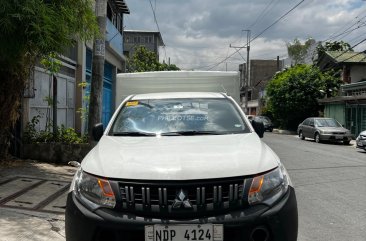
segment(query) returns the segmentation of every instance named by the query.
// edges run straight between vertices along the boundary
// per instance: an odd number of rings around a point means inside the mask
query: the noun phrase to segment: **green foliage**
[[[54,74],[58,73],[62,65],[61,61],[57,59],[57,54],[53,52],[47,56],[43,57],[40,62],[50,74]]]
[[[325,95],[332,96],[336,95],[338,90],[340,87],[340,80],[335,77],[333,73],[322,73],[317,67],[308,65],[296,65],[296,66],[276,74],[267,86],[266,91],[267,91],[266,112],[270,113],[277,122],[279,123],[280,127],[292,130],[296,130],[297,125],[306,118],[312,116],[317,116],[319,109],[318,99],[323,98]]]
[[[11,0],[0,0],[0,69],[0,127],[0,160],[7,157],[8,153],[10,131],[19,116],[19,108],[26,81],[29,77],[29,73],[37,61],[52,53],[62,54],[65,49],[74,44],[78,40],[89,40],[96,36],[100,35],[99,30],[93,8],[94,0]]]
[[[176,65],[163,63],[163,64],[159,63],[156,54],[153,52],[148,50],[146,47],[142,46],[138,46],[135,50],[134,54],[128,61],[128,66],[129,72],[140,72],[161,71],[169,71],[180,70]]]
[[[0,41],[0,56],[5,59],[16,61],[23,56],[27,54],[34,56],[46,56],[51,53],[62,53],[65,47],[72,45],[77,39],[84,40],[91,39],[98,33],[98,29],[95,16],[92,7],[93,0],[54,0],[50,1],[38,0],[16,0],[12,1],[1,1],[0,16],[0,31],[2,34]]]
[[[332,42],[326,42],[323,44],[319,44],[316,49],[317,55],[319,60],[323,54],[327,51],[354,51],[350,44],[346,42],[342,41],[334,41]]]
[[[70,144],[87,143],[88,141],[86,135],[81,136],[77,134],[73,128],[67,128],[62,124],[58,129],[56,137],[50,130],[50,127],[45,130],[37,131],[36,127],[39,123],[40,115],[38,115],[33,117],[31,121],[27,123],[24,133],[24,137],[23,141],[26,143],[44,143],[57,142],[61,143]]]
[[[287,43],[287,48],[289,57],[293,60],[295,65],[298,64],[304,64],[305,62],[306,57],[310,55],[309,50],[311,46],[311,45],[315,43],[315,40],[310,38],[308,40],[307,39],[303,45],[300,40],[296,38],[295,38],[293,42]]]

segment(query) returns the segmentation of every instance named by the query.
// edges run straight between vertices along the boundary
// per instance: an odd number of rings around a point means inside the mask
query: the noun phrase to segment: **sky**
[[[366,35],[366,0],[360,0],[225,0],[125,0],[130,10],[130,14],[124,16],[124,28],[130,30],[144,30],[155,31],[160,30],[165,46],[159,50],[160,60],[176,64],[180,69],[189,70],[215,70],[219,71],[232,70],[238,70],[238,65],[245,62],[247,54],[246,49],[233,48],[246,46],[248,29],[251,33],[250,52],[250,59],[276,59],[278,55],[282,59],[287,58],[287,51],[286,44],[297,38],[303,41],[311,37],[317,41],[347,41],[351,46],[355,46],[355,51],[366,51]],[[154,11],[157,21],[154,20]]]

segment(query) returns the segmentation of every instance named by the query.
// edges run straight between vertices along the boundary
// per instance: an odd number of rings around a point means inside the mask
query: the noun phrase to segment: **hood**
[[[363,135],[361,136],[366,136],[366,131],[362,131],[359,135],[359,136]]]
[[[256,174],[267,171],[278,166],[279,159],[269,147],[261,141],[255,133],[248,133],[248,134],[184,136],[140,137],[127,137],[103,136],[96,147],[84,158],[81,165],[84,171],[92,174],[109,178],[148,180],[187,180],[230,177]]]

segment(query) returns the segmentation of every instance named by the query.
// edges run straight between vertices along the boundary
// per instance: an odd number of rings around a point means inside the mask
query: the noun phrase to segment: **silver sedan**
[[[362,149],[366,150],[366,131],[362,131],[356,139],[356,147]]]
[[[297,130],[299,137],[303,140],[306,138],[312,138],[318,143],[322,141],[343,141],[344,144],[348,145],[353,137],[350,131],[342,126],[338,121],[332,118],[311,117],[306,119],[299,125]]]

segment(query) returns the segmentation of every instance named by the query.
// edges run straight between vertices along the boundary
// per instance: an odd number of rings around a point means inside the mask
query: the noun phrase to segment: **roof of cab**
[[[130,99],[133,100],[153,99],[158,99],[185,98],[226,98],[226,95],[222,93],[208,92],[165,92],[163,93],[159,93],[139,94],[135,95]]]

